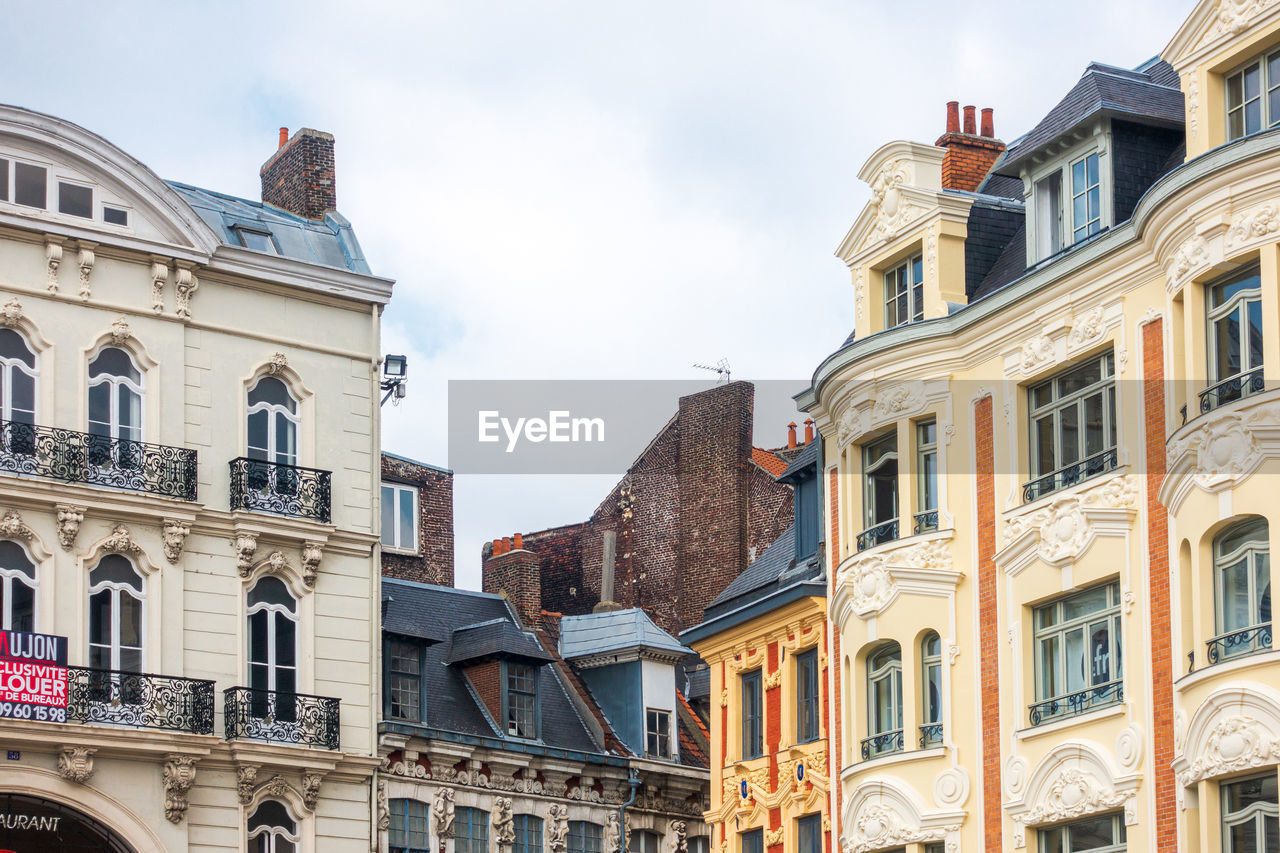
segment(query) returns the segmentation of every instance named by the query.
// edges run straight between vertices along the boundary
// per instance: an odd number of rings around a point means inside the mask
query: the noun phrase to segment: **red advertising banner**
[[[0,631],[0,718],[4,718],[56,722],[66,722],[68,676],[67,669],[67,641],[65,637],[16,631]]]

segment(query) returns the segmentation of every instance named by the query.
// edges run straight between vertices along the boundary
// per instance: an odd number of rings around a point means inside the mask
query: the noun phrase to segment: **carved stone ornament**
[[[1185,787],[1209,778],[1275,764],[1280,761],[1280,741],[1277,734],[1269,731],[1257,720],[1250,717],[1237,715],[1223,719],[1210,731],[1203,753],[1193,760],[1187,770],[1180,775],[1179,782]]]
[[[888,570],[884,558],[860,561],[849,577],[850,588],[853,593],[853,603],[855,611],[860,614],[878,611],[884,607],[893,596],[897,588]]]
[[[1086,513],[1090,508],[1135,510],[1137,503],[1137,488],[1131,476],[1123,475],[1110,478],[1104,483],[1087,491],[1062,497],[1035,512],[1013,517],[1006,522],[1004,545],[1008,545],[1031,530],[1039,532],[1039,556],[1046,561],[1052,563],[1080,556],[1092,540],[1093,531]]]
[[[1005,762],[1003,777],[1006,795],[1011,798],[1019,797],[1025,788],[1028,778],[1029,766],[1025,758],[1011,755]]]
[[[250,532],[240,532],[236,534],[235,545],[237,556],[237,567],[241,578],[247,578],[251,573],[257,548],[257,534]]]
[[[914,412],[924,405],[924,389],[922,384],[918,382],[909,382],[892,387],[877,395],[873,411],[875,420],[879,421],[890,417]]]
[[[59,541],[63,549],[68,551],[72,550],[87,508],[70,505],[57,505],[57,524]]]
[[[685,821],[681,820],[672,820],[669,825],[669,835],[673,838],[672,853],[687,853],[687,825]]]
[[[1174,747],[1176,753],[1181,753],[1184,748],[1186,740],[1188,720],[1187,714],[1185,710],[1178,710],[1174,717]]]
[[[954,562],[944,541],[932,540],[904,547],[900,547],[854,560],[841,571],[841,582],[846,583],[852,593],[852,602],[855,613],[864,618],[883,609],[896,595],[898,586],[892,574],[894,568],[951,571]]]
[[[240,805],[248,805],[252,800],[254,792],[259,766],[251,764],[243,764],[236,767],[237,785],[237,795]]]
[[[936,275],[937,241],[937,235],[930,229],[926,243],[926,252],[925,252],[928,270],[928,280],[932,282],[937,280]]]
[[[721,707],[728,707],[730,698],[729,691],[726,687],[726,689],[722,689],[720,700]]]
[[[185,523],[172,519],[164,519],[162,536],[163,540],[163,551],[169,563],[177,563],[181,556],[183,550],[185,539],[189,533],[189,526]]]
[[[1066,767],[1061,770],[1049,785],[1043,798],[1025,813],[1013,816],[1015,823],[1025,826],[1055,823],[1117,809],[1136,796],[1136,791],[1116,792],[1098,780],[1093,774],[1075,767]],[[1023,844],[1025,844],[1025,832],[1022,832]]]
[[[604,853],[613,853],[622,849],[622,830],[616,810],[609,812],[603,834],[603,841],[602,845]]]
[[[386,784],[385,780],[379,779],[377,783],[377,828],[379,832],[384,832],[389,829],[390,821],[390,814]]]
[[[766,847],[771,847],[783,844],[784,830],[783,826],[776,828],[778,829],[766,831],[764,838],[764,843]]]
[[[9,539],[22,539],[30,541],[35,537],[34,532],[24,521],[18,511],[10,509],[4,515],[0,523],[0,536]]]
[[[1020,368],[1025,373],[1029,373],[1053,362],[1055,355],[1053,341],[1046,335],[1039,335],[1025,342],[1022,347],[1020,357]]]
[[[1237,215],[1226,235],[1226,243],[1230,246],[1235,246],[1256,240],[1269,237],[1280,231],[1280,208],[1275,204],[1267,204],[1255,210]]]
[[[82,746],[64,747],[58,754],[58,774],[65,780],[83,785],[92,777],[94,770],[94,763],[93,759],[96,749]]]
[[[859,268],[855,277],[855,320],[861,320],[863,313],[863,309],[865,297],[865,283],[863,270]]]
[[[1091,528],[1080,507],[1079,501],[1067,500],[1060,503],[1056,503],[1049,508],[1047,516],[1040,525],[1040,552],[1046,561],[1052,562],[1077,556],[1082,552],[1089,539]]]
[[[63,254],[63,247],[60,241],[49,236],[46,240],[46,259],[47,263],[46,282],[48,293],[58,293],[58,274]]]
[[[0,325],[11,328],[18,326],[24,316],[22,307],[17,297],[10,297],[0,309]]]
[[[1190,237],[1176,250],[1166,265],[1166,275],[1170,285],[1175,285],[1180,283],[1189,275],[1200,269],[1208,266],[1210,262],[1209,245],[1205,238],[1197,234]]]
[[[1127,771],[1134,771],[1141,762],[1144,749],[1144,741],[1142,731],[1135,723],[1118,732],[1115,743],[1115,755],[1122,768]]]
[[[302,781],[302,797],[305,807],[310,811],[314,811],[318,800],[324,774],[316,770],[309,769],[303,772]]]
[[[766,690],[776,688],[780,686],[782,673],[780,668],[766,674],[763,680],[763,685]]]
[[[163,766],[164,803],[166,818],[171,822],[177,824],[183,820],[188,808],[188,794],[196,779],[196,757],[177,753],[169,753]]]
[[[1239,417],[1223,417],[1207,425],[1203,431],[1197,452],[1196,470],[1194,476],[1195,482],[1204,489],[1211,490],[1222,486],[1235,484],[1255,468],[1262,459],[1253,432],[1247,428]]]
[[[453,838],[454,834],[454,826],[455,810],[454,793],[451,788],[441,787],[436,793],[432,807],[432,811],[439,839]]]
[[[885,164],[870,182],[871,194],[870,207],[877,213],[872,237],[878,239],[890,238],[897,233],[920,212],[921,208],[908,202],[903,196],[901,189],[909,177],[907,160],[895,159]]]
[[[277,375],[288,367],[288,360],[286,355],[282,352],[276,351],[270,358],[267,364],[268,373],[272,375]]]
[[[142,548],[133,538],[128,528],[123,524],[116,524],[109,535],[99,544],[99,548],[105,551],[124,554],[141,553]]]
[[[1202,42],[1207,42],[1223,35],[1240,35],[1260,12],[1274,4],[1275,0],[1220,0],[1214,18],[1214,22]]]
[[[153,312],[157,314],[163,314],[164,306],[164,289],[169,277],[169,268],[166,262],[154,261],[151,269],[152,285],[152,296],[153,300],[152,307]]]
[[[112,322],[109,335],[113,344],[117,346],[123,345],[131,336],[132,332],[129,324],[124,316],[119,316]]]
[[[278,574],[284,573],[288,566],[288,562],[282,551],[276,550],[269,555],[266,562],[272,572]]]
[[[302,568],[303,582],[308,589],[314,589],[317,580],[319,567],[323,553],[323,548],[321,544],[313,542],[305,542],[302,549]]]
[[[859,412],[854,406],[850,405],[846,408],[837,421],[837,443],[842,446],[853,440],[862,434],[870,427],[865,415]]]
[[[198,279],[190,268],[181,268],[177,270],[175,285],[175,296],[176,300],[175,315],[182,319],[190,319],[191,315],[190,304],[194,292],[198,289],[199,283]]]
[[[496,841],[500,847],[508,847],[514,843],[515,837],[513,806],[511,799],[506,797],[499,797],[494,800],[494,807],[492,820]]]
[[[96,261],[94,250],[97,244],[80,242],[78,257],[79,273],[79,296],[82,301],[88,301],[91,295],[90,277]]]
[[[558,803],[553,803],[549,808],[547,813],[548,827],[548,849],[554,853],[563,853],[567,848],[568,824],[568,806]]]
[[[958,766],[940,772],[934,781],[934,798],[939,807],[960,807],[967,799],[970,788],[969,776],[963,767]]]
[[[1102,306],[1098,306],[1082,315],[1073,319],[1068,339],[1069,345],[1073,348],[1079,348],[1090,345],[1101,338],[1106,330]]]
[[[944,840],[948,829],[936,827],[926,829],[908,824],[898,811],[885,802],[867,802],[859,809],[847,841],[846,853],[867,853],[893,847]]]
[[[287,798],[291,795],[300,796],[297,792],[282,775],[276,774],[266,781],[257,786],[254,792],[255,795],[259,792],[263,793],[270,797],[277,798]]]

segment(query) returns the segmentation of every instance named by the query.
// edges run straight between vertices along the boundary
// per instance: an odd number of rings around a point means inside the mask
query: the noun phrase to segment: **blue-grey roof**
[[[515,617],[502,596],[383,577],[382,581],[384,606],[384,631],[411,637],[452,637],[457,629],[499,619],[515,626]],[[467,735],[500,738],[506,737],[490,720],[469,686],[461,667],[447,665],[450,643],[441,642],[424,648],[422,670],[426,685],[427,705],[426,727]],[[540,667],[539,692],[543,744],[553,747],[596,753],[603,752],[585,728],[553,667]]]
[[[780,482],[792,482],[795,476],[806,469],[815,469],[809,473],[816,474],[816,468],[818,464],[820,455],[820,441],[815,439],[804,445],[802,450],[794,457],[786,469],[776,479]]]
[[[323,220],[310,220],[270,205],[172,181],[167,181],[214,231],[225,245],[244,248],[234,229],[239,225],[250,230],[269,233],[273,239],[279,255],[300,261],[367,274],[371,273],[350,223],[336,211],[327,212]]]
[[[693,654],[690,650],[656,625],[641,608],[622,610],[563,617],[561,621],[560,650],[562,657],[569,660],[603,653],[634,649],[645,649],[676,654]]]
[[[507,617],[499,617],[455,629],[452,633],[450,649],[445,662],[451,665],[466,662],[473,662],[489,658],[514,659],[530,662],[546,662],[554,659],[552,655],[548,654],[532,636],[524,632]]]
[[[1184,101],[1176,76],[1167,62],[1157,61],[1132,70],[1091,62],[1075,86],[1032,130],[1014,142],[994,169],[1002,175],[1016,175],[1023,160],[1101,112],[1135,121],[1166,126],[1180,126],[1185,122]]]
[[[708,612],[751,592],[773,585],[781,574],[790,568],[795,559],[795,528],[792,524],[766,550],[730,583],[711,603],[707,608]]]

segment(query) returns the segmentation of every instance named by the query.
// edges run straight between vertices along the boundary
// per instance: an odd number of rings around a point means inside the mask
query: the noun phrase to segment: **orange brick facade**
[[[976,476],[976,510],[978,537],[979,610],[981,625],[994,627],[998,625],[997,584],[997,568],[995,562],[995,483],[992,398],[988,396],[976,402],[974,409]],[[982,798],[983,832],[987,851],[1002,850],[1000,688],[998,630],[983,630],[980,637],[981,659]]]

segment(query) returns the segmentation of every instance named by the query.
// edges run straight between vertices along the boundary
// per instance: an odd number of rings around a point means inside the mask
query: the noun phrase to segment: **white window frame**
[[[1098,154],[1099,215],[1098,230],[1103,232],[1113,224],[1113,204],[1110,132],[1106,124],[1100,124],[1093,127],[1086,138],[1068,150],[1055,155],[1051,161],[1032,171],[1023,171],[1027,217],[1027,264],[1032,266],[1077,244],[1074,237],[1075,223],[1070,207],[1073,196],[1072,166],[1091,154]],[[1059,187],[1057,207],[1054,212],[1058,226],[1058,238],[1056,242],[1047,242],[1042,232],[1043,226],[1039,196],[1041,184],[1056,174]]]
[[[415,486],[397,482],[384,480],[381,485],[383,505],[385,506],[387,489],[391,491],[392,503],[392,537],[395,544],[382,543],[382,549],[399,553],[412,554],[419,554],[419,512],[420,489]],[[408,494],[412,503],[412,530],[407,539],[401,527],[400,502],[403,494]],[[411,545],[404,545],[406,541],[411,542]],[[387,534],[385,528],[381,535]]]
[[[884,292],[884,325],[887,329],[922,321],[924,317],[924,278],[922,253],[915,253],[909,257],[895,264],[883,272],[882,277]],[[907,320],[897,314],[897,300],[902,292],[905,292],[907,307]],[[892,311],[895,322],[890,322],[890,311]],[[918,271],[919,279],[914,278]],[[903,286],[906,281],[905,291]]]
[[[1069,164],[1066,171],[1070,178],[1071,237],[1073,245],[1087,239],[1102,230],[1101,155],[1095,150],[1073,160]],[[1096,217],[1090,218],[1088,214],[1089,194],[1097,190],[1098,209]],[[1078,221],[1075,214],[1075,201],[1082,197],[1086,200],[1085,218],[1083,222]],[[1075,178],[1076,167],[1083,164],[1085,172],[1084,188],[1077,186]],[[1088,182],[1088,162],[1091,158],[1096,161],[1095,169],[1097,181],[1093,183]],[[1082,230],[1086,232],[1083,236],[1079,234]],[[1091,227],[1096,223],[1096,228]]]
[[[120,598],[122,593],[138,599],[140,617],[139,632],[139,673],[146,672],[147,644],[147,578],[134,561],[124,557],[128,561],[139,581],[139,585],[137,589],[123,582],[115,581],[101,581],[88,588],[85,602],[88,607],[93,596],[104,590],[112,591],[111,600],[112,628],[109,647],[110,651],[110,671],[120,671],[120,655],[122,647],[120,639]],[[93,645],[102,646],[107,644],[95,643],[91,634],[88,614],[86,610],[85,624],[86,634],[86,649],[90,651]],[[91,666],[92,654],[85,663]]]
[[[939,725],[943,723],[943,708],[945,701],[941,662],[942,658],[942,645],[940,635],[935,631],[930,631],[921,639],[921,722],[923,726]],[[929,693],[931,672],[936,672],[939,697],[935,715],[931,718],[929,711],[930,700]],[[931,642],[937,642],[937,653],[931,653],[927,650]]]
[[[110,385],[108,422],[109,438],[113,441],[121,440],[120,432],[121,426],[119,414],[119,388],[123,386],[138,396],[139,422],[137,426],[138,437],[125,440],[140,442],[145,441],[146,411],[145,381],[146,372],[132,353],[123,346],[103,346],[88,359],[85,366],[86,376],[90,369],[90,365],[108,349],[114,349],[123,353],[140,376],[136,383],[128,377],[105,373],[97,377],[88,377],[88,390],[103,384]],[[88,398],[86,394],[86,424],[92,434],[92,421],[89,416]]]
[[[0,630],[14,630],[12,613],[13,601],[13,594],[12,590],[14,583],[19,583],[31,590],[33,607],[32,614],[32,631],[39,629],[38,583],[39,568],[21,545],[13,540],[8,540],[19,547],[32,570],[31,576],[18,569],[0,565],[0,592],[3,596],[0,609]]]
[[[33,387],[32,412],[32,425],[38,421],[40,356],[27,337],[19,329],[11,329],[19,337],[33,357],[34,367],[29,367],[21,359],[0,356],[0,370],[3,374],[3,393],[0,393],[0,421],[13,422],[12,379],[13,371],[17,370],[32,380]]]
[[[1033,638],[1033,676],[1035,704],[1058,700],[1066,704],[1066,709],[1040,719],[1040,724],[1070,717],[1122,701],[1124,676],[1124,643],[1121,593],[1118,579],[1060,596],[1033,608],[1032,616]],[[1109,679],[1105,682],[1092,682],[1092,652],[1089,629],[1100,622],[1107,622],[1109,632]],[[1066,636],[1077,631],[1081,631],[1085,684],[1072,690],[1067,687],[1068,671],[1074,662],[1068,659]],[[1107,606],[1069,619],[1061,618],[1063,604],[1076,598],[1094,593],[1100,589],[1107,590]],[[1048,695],[1044,686],[1045,669],[1042,649],[1049,640],[1056,642],[1055,677],[1058,683],[1055,695]],[[1099,697],[1096,703],[1088,701],[1075,710],[1066,701],[1068,697],[1106,689],[1118,683],[1115,695]],[[1041,627],[1041,614],[1051,608],[1055,608],[1055,620],[1050,626]]]
[[[904,718],[902,681],[903,667],[901,645],[895,641],[876,649],[868,655],[866,666],[867,690],[867,729],[868,737],[875,737],[902,731]],[[883,729],[876,728],[877,702],[880,690],[889,690],[890,706],[890,717],[896,721],[895,728]],[[891,658],[873,668],[874,660],[892,649],[897,649],[897,660]],[[876,753],[880,755],[900,750],[886,749]]]
[[[1261,611],[1261,591],[1257,589],[1258,557],[1266,557],[1269,566],[1269,525],[1265,519],[1258,518],[1239,522],[1224,529],[1213,540],[1213,585],[1215,624],[1215,635],[1211,642],[1259,628],[1271,623],[1262,621],[1228,630],[1226,626],[1226,616],[1222,577],[1223,570],[1238,563],[1242,557],[1246,560],[1246,575],[1248,583],[1248,604],[1251,615]],[[1221,541],[1243,528],[1255,526],[1261,530],[1258,536],[1244,540],[1232,552],[1221,553]],[[1251,644],[1232,654],[1223,655],[1223,661],[1258,650]]]
[[[1270,60],[1280,59],[1280,49],[1274,48],[1256,55],[1236,67],[1230,72],[1223,75],[1223,114],[1225,138],[1228,142],[1265,131],[1280,123],[1280,115],[1272,116],[1269,104],[1269,94],[1280,88],[1280,79],[1271,80],[1268,65]],[[1243,75],[1256,67],[1259,74],[1259,127],[1250,132],[1245,123],[1244,115],[1246,107],[1250,100],[1245,98]],[[1230,103],[1230,93],[1232,81],[1237,77],[1241,78],[1241,104],[1233,108]],[[1232,136],[1231,122],[1233,115],[1239,111],[1241,118],[1241,133]]]
[[[1027,386],[1027,398],[1029,441],[1029,460],[1032,476],[1030,482],[1035,483],[1057,475],[1066,469],[1080,466],[1088,460],[1110,453],[1119,453],[1119,424],[1117,396],[1115,392],[1116,372],[1114,350],[1108,350],[1077,362]],[[1086,455],[1086,433],[1084,411],[1085,400],[1100,393],[1102,397],[1104,438],[1109,445],[1091,456]],[[1100,380],[1086,387],[1066,394],[1060,394],[1056,383],[1086,364],[1101,361]],[[1062,465],[1063,436],[1062,411],[1073,409],[1077,412],[1078,452],[1075,461]],[[1045,471],[1042,464],[1036,430],[1037,422],[1047,417],[1053,418],[1054,467]],[[1083,473],[1074,480],[1060,484],[1056,481],[1044,487],[1033,500],[1085,479],[1087,474]],[[1051,387],[1051,400],[1038,406],[1035,402],[1035,392],[1047,386]],[[1113,468],[1104,468],[1088,476],[1104,473]]]
[[[301,641],[300,620],[298,612],[299,602],[287,582],[277,577],[294,601],[294,606],[292,610],[281,604],[260,601],[246,607],[246,659],[246,683],[251,683],[251,668],[256,664],[267,666],[267,690],[273,693],[277,692],[277,669],[292,669],[294,673],[294,693],[302,693],[300,675]],[[276,615],[282,615],[294,624],[294,656],[295,664],[291,667],[281,665],[276,662],[277,652],[277,622]],[[250,622],[253,615],[264,610],[271,614],[267,621],[267,661],[254,661],[252,655],[252,630]],[[273,575],[266,575],[257,582],[262,580]]]
[[[873,517],[877,514],[874,483],[880,469],[892,462],[896,467],[900,457],[897,432],[891,431],[864,442],[861,446],[863,484],[864,488],[863,529],[868,530],[898,519],[901,508],[901,497],[898,493],[899,489],[899,472],[895,470],[893,482],[893,492],[892,507],[886,509],[888,514],[878,521]],[[892,443],[892,449],[881,454],[874,460],[869,459],[869,451],[877,445]]]
[[[1246,334],[1249,303],[1262,304],[1262,292],[1260,266],[1252,264],[1205,284],[1204,297],[1207,329],[1206,338],[1208,369],[1211,385],[1216,385],[1238,377],[1242,377],[1262,367],[1264,362],[1253,364],[1247,338],[1237,341],[1241,356],[1241,369],[1232,375],[1219,375],[1219,366],[1217,362],[1218,336],[1218,320],[1240,311],[1242,335]],[[1254,276],[1259,276],[1259,287],[1239,291],[1218,306],[1212,306],[1213,292],[1216,287]],[[1249,393],[1248,388],[1241,388],[1242,396]],[[1264,311],[1264,333],[1265,329],[1265,315]]]
[[[916,446],[915,458],[916,468],[914,474],[917,486],[917,502],[913,527],[913,533],[921,533],[938,529],[938,521],[936,515],[931,525],[923,523],[928,520],[921,517],[929,513],[937,513],[939,508],[939,460],[938,427],[936,418],[926,418],[913,423],[913,430]],[[931,441],[925,437],[927,428],[932,428],[933,434]],[[932,474],[929,473],[929,464],[932,460]]]
[[[294,845],[294,853],[301,851],[302,824],[288,804],[282,800],[268,800],[282,805],[288,815],[294,822],[296,829],[295,833],[291,833],[284,827],[279,825],[261,826],[251,831],[247,830],[248,819],[252,816],[263,803],[258,803],[252,812],[246,812],[246,838],[248,849],[253,850],[255,840],[263,835],[267,837],[267,853],[277,853],[277,840],[282,839]]]
[[[672,711],[668,709],[646,708],[645,713],[645,752],[647,756],[665,759],[673,758],[671,730]],[[659,745],[665,743],[667,749],[655,751],[649,750],[651,738],[656,739]],[[653,717],[657,718],[660,728],[653,728],[650,724]]]
[[[1234,785],[1266,777],[1259,775],[1227,780],[1220,783],[1219,787],[1222,833],[1222,853],[1234,853],[1230,841],[1230,830],[1241,824],[1253,822],[1255,830],[1255,839],[1265,842],[1265,820],[1269,817],[1280,821],[1280,803],[1254,803],[1237,812],[1231,813],[1227,812],[1228,788]],[[1274,780],[1276,769],[1272,766],[1266,775]]]
[[[251,459],[250,453],[252,449],[249,438],[249,419],[258,412],[263,411],[267,412],[267,459],[262,461],[275,465],[299,466],[301,431],[301,402],[287,382],[280,378],[263,374],[245,392],[246,409],[245,422],[245,448],[246,456]],[[294,405],[295,411],[291,412],[282,404],[260,401],[251,405],[247,402],[248,398],[262,381],[269,379],[280,382]],[[292,461],[285,461],[277,445],[277,418],[284,418],[292,426],[294,451],[292,455]]]
[[[1058,833],[1063,834],[1060,849],[1063,853],[1073,853],[1081,848],[1070,847],[1070,833],[1074,823],[1096,820],[1099,816],[1085,816],[1073,822],[1037,829],[1037,850],[1041,853],[1047,852],[1050,835]],[[1127,848],[1127,833],[1122,813],[1111,814],[1113,838],[1113,843],[1104,847],[1088,848],[1087,853],[1124,853]]]

